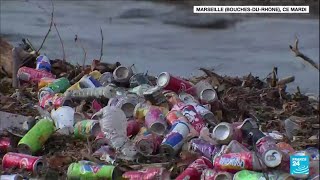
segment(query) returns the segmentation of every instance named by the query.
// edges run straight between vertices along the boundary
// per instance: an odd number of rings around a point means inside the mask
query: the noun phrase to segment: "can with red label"
[[[166,90],[171,90],[177,93],[184,92],[186,92],[192,95],[196,95],[195,90],[194,85],[189,82],[179,78],[175,77],[171,75],[167,72],[163,72],[159,74],[157,78],[157,86],[158,86]]]
[[[202,172],[201,179],[199,180],[230,180],[234,177],[233,176],[231,173],[223,171],[216,171],[213,169],[206,169]]]
[[[215,127],[212,132],[212,138],[217,141],[217,143],[221,144],[225,144],[225,145],[229,144],[232,140],[236,140],[240,142],[241,142],[242,138],[242,133],[240,129],[238,127],[237,129],[237,124],[231,124],[226,122],[222,122],[215,126]]]
[[[70,100],[62,94],[52,94],[48,93],[44,95],[39,99],[39,105],[43,108],[50,107],[52,106],[56,108],[60,107],[64,105],[67,105],[72,101]]]
[[[183,115],[181,111],[175,110],[171,110],[171,112],[170,110],[166,116],[166,119],[169,124],[171,125],[175,123],[175,122],[179,120],[182,121],[188,122],[187,118],[184,116]]]
[[[205,128],[205,123],[202,117],[196,112],[195,108],[191,105],[187,105],[182,108],[182,114],[187,118],[189,122],[199,134],[201,130],[204,126]]]
[[[12,147],[11,140],[9,137],[0,137],[0,153],[4,153],[9,151]]]
[[[165,117],[161,110],[158,108],[150,108],[145,117],[145,123],[147,127],[151,132],[156,134],[159,135],[163,135],[165,132],[167,128],[167,123],[165,119]]]
[[[140,130],[140,124],[134,119],[127,121],[127,136],[130,137],[135,136]]]
[[[16,153],[9,152],[3,157],[2,164],[3,169],[16,168],[20,169],[24,169],[28,171],[32,172],[35,174],[41,174],[42,171],[44,167],[44,162],[42,158],[42,157],[31,156],[29,155],[24,154]]]
[[[200,157],[188,166],[176,179],[177,180],[183,180],[187,179],[190,180],[199,180],[203,171],[206,169],[210,168],[211,170],[213,167],[213,165],[211,161],[205,157]]]
[[[166,180],[170,179],[170,175],[169,171],[162,167],[150,167],[137,171],[129,171],[125,172],[122,176],[122,178],[132,180],[156,180],[154,179],[161,180]]]
[[[53,78],[57,77],[49,72],[35,69],[27,67],[22,67],[18,69],[17,76],[19,80],[29,82],[33,82],[37,83],[41,80],[40,79],[45,77],[49,78]]]
[[[234,173],[241,170],[262,170],[262,166],[263,162],[260,162],[262,164],[259,164],[259,159],[258,158],[254,152],[242,152],[240,153],[233,153],[223,154],[220,156],[215,158],[214,161],[214,166],[216,170],[226,171],[232,173]]]
[[[267,136],[260,138],[256,143],[256,145],[258,152],[262,157],[263,161],[267,167],[275,167],[280,165],[282,161],[283,156],[281,152],[278,148],[276,144],[276,142],[273,138],[269,136]]]

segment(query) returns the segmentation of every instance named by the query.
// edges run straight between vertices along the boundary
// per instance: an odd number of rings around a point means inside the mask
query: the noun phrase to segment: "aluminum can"
[[[44,70],[48,72],[51,72],[51,66],[50,61],[48,57],[43,55],[41,55],[37,57],[36,60],[36,69],[39,70]]]
[[[8,169],[13,168],[24,169],[27,171],[32,172],[35,174],[40,174],[43,169],[44,165],[44,161],[43,161],[42,157],[31,156],[29,155],[24,154],[16,153],[9,152],[3,157],[2,164],[3,169]]]
[[[102,165],[98,164],[88,161],[80,161],[77,163],[73,163],[69,165],[67,173],[67,177],[69,180],[82,179],[98,180],[99,179],[108,179],[110,180],[120,176],[118,170],[115,166],[109,165]]]
[[[192,152],[199,153],[199,154],[208,158],[211,159],[213,154],[214,154],[215,150],[216,150],[215,145],[213,145],[206,141],[200,138],[193,138],[195,139],[191,139],[188,143],[185,144],[188,146],[187,149]]]
[[[11,140],[9,137],[0,137],[0,153],[4,153],[9,151],[12,147]]]
[[[182,108],[182,114],[187,118],[189,122],[199,134],[201,130],[204,126],[205,128],[205,123],[202,117],[196,112],[195,108],[191,105],[187,105]]]
[[[145,122],[146,126],[151,132],[156,134],[159,135],[164,135],[165,132],[167,128],[167,123],[165,119],[165,117],[160,109],[156,108],[150,108],[145,117]]]
[[[130,86],[131,88],[136,87],[143,84],[147,84],[150,85],[150,83],[147,76],[143,73],[139,73],[134,75],[130,78],[129,83],[130,81]]]
[[[262,157],[263,161],[267,167],[275,167],[280,165],[282,160],[283,156],[281,152],[276,145],[276,141],[272,138],[268,136],[267,136],[260,138],[256,143],[256,145],[258,152]]]
[[[31,68],[27,67],[22,67],[18,69],[17,75],[18,79],[22,81],[38,83],[40,80],[40,79],[45,77],[49,78],[53,78],[57,77],[49,72],[44,71]]]
[[[136,147],[139,152],[144,155],[150,155],[156,152],[157,152],[162,140],[161,136],[159,136],[155,134],[153,134],[144,127],[142,127],[137,135],[134,140],[135,144]]]
[[[175,77],[170,74],[167,72],[163,72],[159,74],[157,78],[157,86],[158,86],[166,90],[171,90],[177,93],[184,92],[186,92],[192,95],[195,95],[195,89],[193,85],[193,84],[180,78]]]
[[[133,75],[133,72],[131,67],[120,66],[116,68],[113,72],[113,74],[114,80],[120,83],[128,83],[130,79]]]
[[[41,78],[38,84],[38,89],[40,89],[48,85],[57,79],[51,78],[43,77],[45,78]]]
[[[200,157],[188,166],[176,179],[177,180],[183,180],[187,179],[192,180],[199,180],[203,171],[206,169],[210,168],[211,170],[213,167],[213,166],[212,162],[208,159],[204,157]]]
[[[179,121],[172,125],[172,126],[169,133],[166,135],[160,147],[160,152],[171,155],[174,155],[178,153],[187,137],[190,132],[190,130],[189,126],[186,122],[180,121]]]
[[[24,179],[23,176],[22,176],[18,174],[13,174],[9,175],[0,175],[0,180],[23,180]]]
[[[96,137],[101,131],[100,125],[98,120],[82,120],[84,121],[77,122],[74,127],[74,133],[75,137],[80,138],[92,137]]]
[[[236,140],[240,142],[241,142],[242,138],[242,133],[240,129],[238,129],[236,124],[232,124],[225,122],[221,122],[223,123],[220,123],[216,126],[215,127],[212,132],[212,138],[216,140],[218,144],[223,144],[225,145],[230,143],[232,139],[233,140]]]
[[[42,119],[36,123],[23,137],[19,142],[18,144],[18,148],[19,152],[27,154],[34,154],[41,149],[44,144],[50,136],[54,133],[55,129],[54,123],[50,120],[46,119]]]
[[[181,111],[176,110],[172,110],[168,112],[166,116],[166,118],[167,122],[171,125],[178,121],[183,121],[188,122],[187,118],[184,116],[183,115]]]
[[[138,171],[131,171],[125,172],[122,176],[122,178],[130,180],[169,180],[170,178],[170,173],[165,168],[161,167],[149,167]]]
[[[51,107],[58,108],[62,106],[67,105],[71,102],[67,97],[62,94],[52,94],[48,93],[44,95],[39,99],[39,106],[43,107],[41,108]]]
[[[242,152],[240,153],[233,153],[223,154],[220,156],[215,158],[214,162],[214,166],[216,170],[220,170],[225,171],[232,173],[234,173],[241,170],[260,170],[263,168],[257,164],[258,159],[257,156],[252,152]]]
[[[127,136],[130,137],[135,136],[140,130],[140,125],[136,120],[132,119],[132,120],[127,121]]]

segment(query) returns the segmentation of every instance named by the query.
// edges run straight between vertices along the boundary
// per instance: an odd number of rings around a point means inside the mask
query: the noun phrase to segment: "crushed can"
[[[181,92],[180,94],[179,92],[179,99],[186,104],[199,104],[199,101],[193,96],[185,92]]]
[[[143,93],[144,98],[148,101],[151,102],[152,105],[160,106],[162,104],[167,102],[166,98],[165,97],[161,92],[161,88],[157,86],[156,87],[152,87],[148,89],[144,92]]]
[[[204,120],[209,124],[213,126],[216,126],[217,125],[217,121],[213,113],[209,110],[203,106],[199,104],[194,103],[190,103],[190,105],[192,105],[195,109],[197,113],[201,115]]]
[[[254,152],[242,152],[240,153],[233,153],[223,154],[219,156],[214,159],[214,166],[216,170],[227,171],[227,172],[234,173],[241,170],[262,170],[263,162],[260,161]]]
[[[55,129],[54,123],[50,120],[46,119],[42,119],[36,123],[23,137],[19,142],[18,145],[18,151],[25,154],[34,154],[41,149],[44,144],[53,133],[54,133]]]
[[[232,140],[226,147],[224,150],[225,155],[226,154],[230,153],[234,153],[249,152],[249,150],[243,145],[237,141],[236,140]]]
[[[10,138],[8,137],[0,137],[0,153],[5,153],[9,151],[12,147],[12,143]]]
[[[157,152],[162,140],[161,136],[159,136],[155,134],[153,134],[144,127],[142,127],[137,135],[134,140],[136,148],[141,154],[146,155],[150,155],[156,152]]]
[[[92,156],[99,159],[107,162],[111,164],[115,164],[114,163],[116,159],[116,151],[111,147],[107,145],[104,145],[102,146],[93,153]]]
[[[12,174],[10,175],[0,175],[0,180],[24,180],[23,176],[22,176],[18,174]]]
[[[237,128],[236,124],[231,124],[226,122],[222,122],[215,126],[212,132],[212,138],[218,142],[216,143],[227,145],[225,144],[229,144],[231,141],[232,140],[236,140],[240,142],[241,142],[242,138],[242,133],[240,129],[238,128]]]
[[[130,79],[133,75],[133,72],[131,67],[119,66],[113,71],[113,74],[114,80],[120,83],[128,83]]]
[[[69,180],[88,179],[92,180],[105,179],[111,180],[117,177],[121,176],[119,169],[114,166],[110,165],[103,165],[97,164],[93,162],[87,161],[80,161],[77,163],[73,163],[69,165],[67,172],[67,177]]]
[[[202,117],[196,112],[195,108],[191,105],[187,105],[182,108],[182,114],[187,118],[189,122],[199,134],[201,130],[204,126],[205,128],[205,123]]]
[[[211,170],[213,167],[213,166],[212,162],[208,159],[204,157],[200,157],[188,166],[176,179],[177,180],[183,180],[187,179],[192,180],[199,180],[201,176],[203,171],[206,169],[210,168]]]
[[[168,180],[170,179],[170,175],[169,171],[162,167],[149,167],[138,171],[129,171],[125,172],[122,176],[122,178],[129,180]]]
[[[105,87],[106,86],[109,84],[113,83],[114,81],[113,74],[110,72],[106,72],[102,74],[99,79],[98,79],[101,85]]]
[[[62,106],[69,106],[67,105],[71,104],[71,100],[67,97],[62,94],[58,93],[59,94],[54,94],[46,93],[46,94],[42,96],[39,100],[39,106],[41,106],[43,108],[51,107],[58,108]]]
[[[100,125],[98,120],[82,120],[84,121],[77,122],[74,126],[74,134],[76,138],[96,137],[101,131]]]
[[[172,125],[172,126],[169,132],[165,137],[162,142],[160,147],[160,151],[161,153],[171,155],[171,156],[177,154],[181,148],[187,137],[190,132],[190,130],[189,126],[186,122],[180,121],[179,121]]]
[[[139,120],[144,120],[147,113],[148,112],[150,107],[151,107],[151,104],[146,101],[144,102],[139,102],[135,107],[133,114],[134,118],[138,119]]]
[[[187,118],[184,116],[183,115],[181,111],[176,110],[172,110],[168,112],[166,116],[166,118],[167,122],[171,125],[175,123],[175,122],[181,120],[179,121],[183,121],[188,122]]]
[[[134,75],[129,79],[130,87],[132,88],[136,87],[140,85],[146,84],[150,85],[150,83],[148,77],[143,73],[139,73]]]
[[[191,152],[197,153],[210,159],[211,159],[213,154],[215,153],[217,149],[216,149],[215,145],[213,145],[206,141],[200,138],[194,138],[185,143],[183,149],[185,149]]]
[[[178,93],[182,92],[186,92],[192,95],[195,95],[195,89],[193,85],[189,82],[179,78],[173,76],[167,72],[163,72],[159,74],[157,78],[157,86],[158,86],[166,90],[170,90],[175,92]]]
[[[22,81],[38,83],[40,80],[40,79],[45,77],[50,78],[55,78],[57,77],[49,72],[44,71],[31,68],[27,67],[20,67],[17,73],[17,78]]]
[[[137,96],[136,95],[133,95],[129,96],[120,96],[113,98],[110,99],[108,103],[109,106],[114,106],[118,107],[123,110],[127,118],[129,118],[133,117],[134,110],[136,105],[137,105],[139,101]]]
[[[167,128],[167,123],[165,119],[165,117],[160,109],[156,108],[150,108],[145,117],[145,124],[148,129],[153,133],[157,134],[158,135],[164,135],[165,132]]]
[[[42,157],[38,157],[24,154],[16,153],[8,152],[10,153],[5,154],[2,160],[2,165],[3,169],[8,169],[13,168],[24,169],[27,171],[31,172],[36,175],[41,174],[45,165],[43,160]]]
[[[269,136],[265,136],[257,141],[256,145],[258,152],[262,157],[263,161],[267,167],[275,167],[280,165],[282,160],[283,156],[280,150],[277,148],[275,140]]]
[[[36,60],[36,69],[39,70],[44,70],[48,72],[51,72],[51,67],[50,60],[47,56],[43,55],[41,55],[37,57]]]
[[[70,86],[69,80],[67,78],[63,77],[55,80],[46,87],[41,88],[38,92],[38,99],[40,99],[47,93],[53,94],[60,93],[64,93]]]

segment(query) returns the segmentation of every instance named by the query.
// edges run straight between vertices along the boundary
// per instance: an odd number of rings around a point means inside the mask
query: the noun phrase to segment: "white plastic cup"
[[[54,120],[56,128],[60,129],[69,128],[67,129],[71,128],[72,130],[74,123],[74,118],[75,110],[72,108],[68,106],[62,106],[55,110],[53,109],[51,112],[51,118]],[[70,132],[62,131],[67,134]]]

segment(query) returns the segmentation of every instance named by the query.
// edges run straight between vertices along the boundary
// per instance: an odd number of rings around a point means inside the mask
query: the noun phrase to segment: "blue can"
[[[177,154],[182,147],[183,144],[186,138],[190,132],[189,124],[186,123],[182,121],[176,121],[172,126],[169,133],[166,136],[162,142],[161,146],[160,147],[160,152],[166,154],[174,155]]]
[[[48,57],[44,55],[41,55],[37,57],[36,60],[36,69],[39,70],[44,70],[48,72],[51,72],[51,66],[50,61]]]

